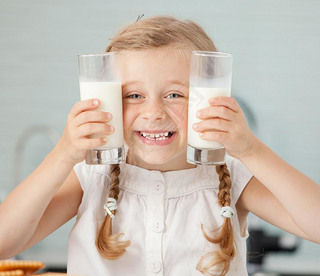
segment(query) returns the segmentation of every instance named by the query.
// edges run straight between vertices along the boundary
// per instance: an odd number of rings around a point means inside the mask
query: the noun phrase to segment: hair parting
[[[112,235],[112,218],[107,214],[99,230],[96,241],[96,246],[100,254],[106,259],[110,260],[114,260],[120,258],[126,252],[126,248],[130,245],[130,241],[121,241],[117,240],[124,234],[122,233]],[[118,164],[110,165],[111,185],[109,193],[109,197],[113,198],[118,201],[119,189],[119,180],[120,168]],[[116,216],[116,210],[111,212]]]

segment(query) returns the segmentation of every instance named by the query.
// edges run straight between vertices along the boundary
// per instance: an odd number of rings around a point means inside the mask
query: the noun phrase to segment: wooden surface
[[[64,273],[50,272],[46,272],[48,273],[35,274],[33,275],[42,276],[40,275],[45,276],[59,276],[68,275],[68,274]],[[77,276],[75,275],[70,275],[70,273],[69,276]]]
[[[45,276],[59,276],[68,275],[65,273],[59,273],[47,272],[49,273],[35,274],[33,275],[42,276],[40,275]]]

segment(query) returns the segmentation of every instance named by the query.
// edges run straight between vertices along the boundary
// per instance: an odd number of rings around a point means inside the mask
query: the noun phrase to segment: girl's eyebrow
[[[189,81],[182,82],[181,80],[170,80],[166,82],[167,85],[174,84],[185,87],[188,87],[189,85]],[[124,87],[131,85],[135,85],[136,84],[140,85],[144,83],[143,82],[135,80],[133,80],[131,81],[123,82],[122,85]]]
[[[169,80],[167,83],[168,85],[173,84],[178,85],[184,87],[189,87],[189,80],[188,80],[184,82],[183,82],[180,80]]]
[[[144,83],[140,81],[138,81],[132,80],[134,81],[130,81],[124,82],[122,84],[122,88],[129,87],[127,86],[134,85],[141,85]]]

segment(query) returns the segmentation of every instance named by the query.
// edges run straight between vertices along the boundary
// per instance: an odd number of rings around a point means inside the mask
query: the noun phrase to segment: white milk
[[[96,98],[100,100],[100,105],[98,110],[111,113],[112,115],[112,120],[108,124],[114,126],[115,130],[108,138],[107,144],[99,149],[114,148],[118,148],[122,147],[124,143],[123,138],[123,125],[122,102],[122,93],[121,82],[80,82],[80,90],[81,100],[85,100],[89,99]]]
[[[208,99],[211,98],[221,96],[231,96],[231,89],[223,88],[218,88],[196,87],[190,87],[189,92],[189,98],[188,121],[188,143],[189,145],[198,149],[217,149],[223,147],[223,145],[217,142],[213,141],[207,141],[200,138],[199,133],[193,130],[192,127],[193,124],[198,122],[202,120],[197,118],[196,113],[199,110],[204,108],[209,107]]]

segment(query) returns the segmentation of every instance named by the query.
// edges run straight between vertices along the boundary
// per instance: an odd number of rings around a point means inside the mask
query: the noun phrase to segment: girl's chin
[[[176,160],[176,156],[172,154],[172,150],[171,152],[167,152],[163,150],[159,150],[141,151],[138,149],[134,150],[130,148],[127,157],[127,162],[131,164],[135,164],[134,163],[138,164],[142,164],[144,163],[152,165],[163,165],[172,162],[175,158]]]
[[[171,158],[167,158],[170,156],[162,156],[158,154],[149,153],[145,153],[147,154],[137,156],[142,162],[154,165],[162,165],[167,163],[171,161]]]
[[[187,145],[178,143],[171,143],[170,145],[162,146],[155,146],[151,145],[141,144],[141,141],[134,140],[133,143],[127,143],[128,149],[127,162],[131,164],[142,164],[144,163],[152,165],[164,165],[173,164],[176,162],[180,163],[181,161],[186,162],[186,151]],[[178,142],[177,140],[174,141]]]

